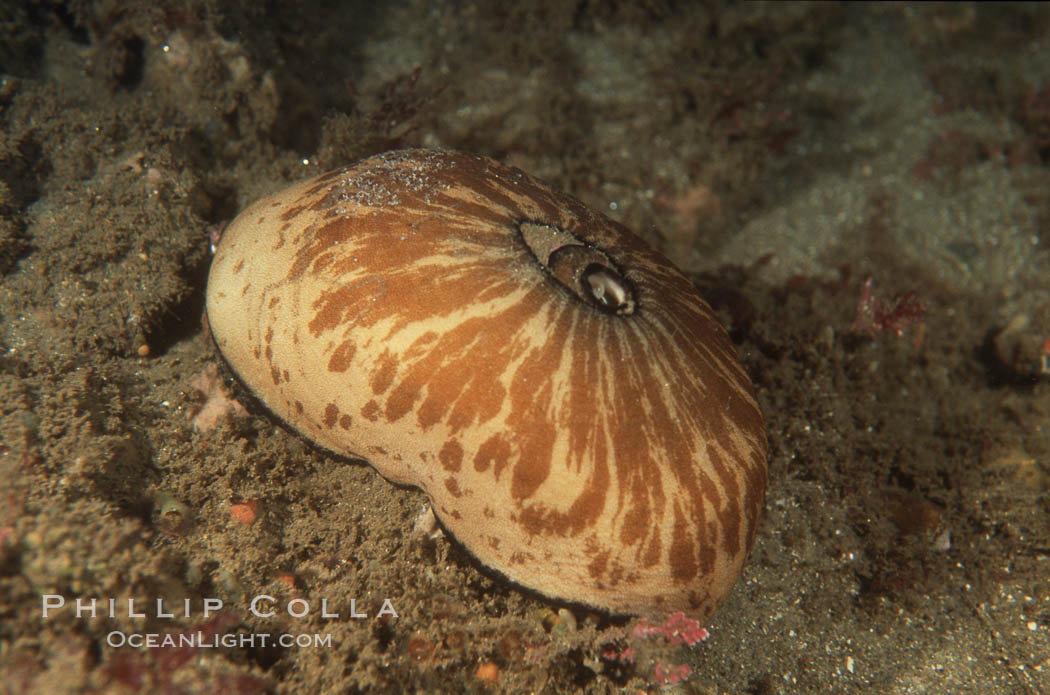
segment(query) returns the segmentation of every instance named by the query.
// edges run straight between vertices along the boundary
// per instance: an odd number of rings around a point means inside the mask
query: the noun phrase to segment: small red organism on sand
[[[672,645],[686,645],[692,647],[709,637],[708,631],[699,625],[698,621],[686,617],[683,611],[672,613],[663,624],[655,625],[643,619],[639,620],[630,634],[631,638],[644,640],[662,638]],[[686,681],[692,673],[692,669],[686,664],[669,665],[657,659],[653,667],[652,681],[659,686],[674,685]],[[629,647],[621,651],[612,646],[602,655],[611,661],[634,662],[638,656],[633,648]]]
[[[234,504],[229,509],[230,516],[244,526],[250,526],[257,520],[257,513],[258,503],[254,501],[247,502]]]
[[[602,657],[610,661],[617,661],[633,663],[635,659],[634,649],[631,647],[627,647],[622,650],[618,650],[615,646],[611,646],[602,651]]]
[[[683,612],[679,611],[670,615],[667,621],[662,625],[652,625],[642,618],[631,633],[632,637],[650,638],[660,635],[666,638],[671,644],[676,645],[684,643],[689,646],[693,646],[699,642],[706,640],[709,636],[708,631],[699,625],[698,621],[687,618]]]
[[[912,290],[896,295],[888,302],[873,296],[873,278],[869,276],[862,287],[855,318],[848,330],[852,333],[867,333],[872,339],[876,339],[880,333],[888,332],[900,337],[910,323],[920,323],[919,337],[917,342],[921,345],[921,321],[926,311],[926,304],[918,299],[917,293]]]
[[[190,378],[190,385],[205,396],[205,401],[199,410],[195,412],[192,419],[193,427],[201,432],[206,432],[216,427],[227,412],[231,411],[236,415],[245,415],[246,411],[240,403],[227,394],[217,364],[210,364],[204,370]]]

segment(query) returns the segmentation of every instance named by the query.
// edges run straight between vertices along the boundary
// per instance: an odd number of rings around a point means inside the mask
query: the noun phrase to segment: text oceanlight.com
[[[253,649],[277,646],[288,648],[295,647],[304,648],[331,647],[331,635],[324,633],[309,633],[272,635],[267,633],[253,633],[207,634],[202,631],[174,634],[146,633],[126,633],[114,630],[107,635],[106,642],[109,647],[118,648],[126,646],[136,648],[242,648]]]

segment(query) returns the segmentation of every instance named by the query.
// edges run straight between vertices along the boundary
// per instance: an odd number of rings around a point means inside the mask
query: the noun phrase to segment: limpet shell
[[[448,151],[408,150],[390,152],[292,186],[248,207],[226,228],[211,265],[206,308],[215,343],[238,378],[276,415],[319,446],[345,456],[365,458],[390,481],[422,487],[442,523],[483,564],[544,595],[622,613],[655,615],[678,609],[705,618],[730,590],[752,545],[766,485],[766,441],[761,413],[730,339],[692,284],[671,263],[619,224],[525,173],[482,157]]]

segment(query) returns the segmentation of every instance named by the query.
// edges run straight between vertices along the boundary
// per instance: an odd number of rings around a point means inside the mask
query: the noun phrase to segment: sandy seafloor
[[[1050,5],[699,4],[669,0],[494,3],[223,3],[5,2],[0,13],[0,693],[439,693],[1047,693],[1050,687]],[[259,414],[224,413],[219,360],[201,323],[210,240],[243,206],[289,182],[400,145],[446,147],[488,155],[551,181],[634,229],[691,275],[726,324],[760,395],[770,443],[768,495],[755,547],[736,588],[707,626],[711,638],[692,647],[631,635],[635,623],[544,600],[477,568],[461,548],[415,528],[425,494],[391,485],[366,464],[334,460]],[[195,633],[330,635],[328,647],[136,648],[109,646],[111,633]],[[117,601],[115,616],[79,617],[68,607],[41,618],[44,595]],[[255,618],[246,603],[259,594],[311,602],[307,617]],[[161,597],[178,616],[131,618],[121,606]],[[202,598],[221,597],[228,609],[219,617],[200,614]],[[377,618],[382,598],[391,598],[399,617]],[[337,621],[321,617],[321,598],[343,614]],[[857,312],[868,277],[871,313]],[[657,668],[688,677],[660,684]],[[347,618],[351,597],[367,618]],[[610,658],[631,646],[634,661]]]

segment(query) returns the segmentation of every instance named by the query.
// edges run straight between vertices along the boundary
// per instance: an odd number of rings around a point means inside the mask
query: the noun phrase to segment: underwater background
[[[583,0],[344,2],[26,0],[0,6],[0,693],[322,693],[1040,693],[1050,689],[1050,4],[769,3]],[[731,596],[703,627],[674,616],[658,626],[544,600],[485,570],[421,516],[424,494],[388,483],[369,466],[328,457],[253,408],[229,383],[202,319],[210,247],[241,208],[289,183],[398,147],[443,147],[489,156],[545,179],[628,226],[688,274],[725,324],[758,391],[769,438],[769,486],[754,549]],[[250,640],[210,648],[121,646],[114,635],[325,635],[319,644],[281,646]],[[262,594],[277,614],[260,618],[249,607]],[[204,615],[206,598],[222,599],[224,610]],[[95,597],[96,616],[74,610]]]

